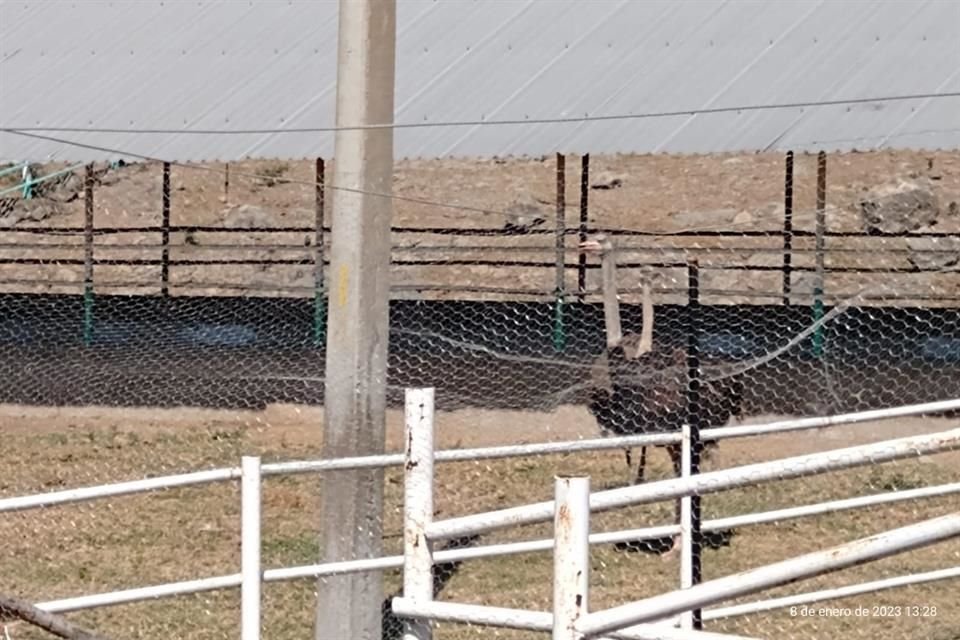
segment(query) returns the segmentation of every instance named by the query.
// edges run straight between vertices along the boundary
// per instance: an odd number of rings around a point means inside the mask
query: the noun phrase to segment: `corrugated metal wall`
[[[883,1],[691,2],[621,0],[398,0],[397,123],[518,119],[522,124],[399,129],[396,136],[397,157],[456,157],[582,153],[707,152],[776,149],[960,148],[960,97],[891,101],[533,125],[525,120],[637,114],[960,91],[960,2],[887,2]],[[246,2],[0,1],[0,128],[161,129],[156,133],[34,130],[40,134],[172,160],[235,160],[247,157],[295,158],[333,155],[333,136],[330,132],[189,134],[182,131],[322,128],[334,125],[337,6],[336,1]],[[85,161],[117,155],[0,132],[0,159]]]

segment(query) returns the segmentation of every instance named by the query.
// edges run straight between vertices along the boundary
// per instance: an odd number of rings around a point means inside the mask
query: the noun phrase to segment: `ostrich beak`
[[[578,248],[581,252],[590,253],[597,253],[601,252],[603,248],[600,242],[596,240],[587,240],[579,243]]]

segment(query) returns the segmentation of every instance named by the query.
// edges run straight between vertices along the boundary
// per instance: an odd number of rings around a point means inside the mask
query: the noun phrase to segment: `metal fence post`
[[[32,198],[33,194],[34,177],[31,170],[29,163],[24,163],[22,170],[22,193],[23,199],[28,200]]]
[[[261,615],[261,583],[262,577],[260,557],[261,553],[261,471],[260,458],[256,456],[242,456],[241,493],[241,640],[259,640]]]
[[[693,560],[691,496],[686,496],[681,499],[680,535],[681,539],[681,564],[680,589],[687,589],[693,586]],[[685,423],[682,426],[682,438],[681,477],[689,477],[691,470],[691,448],[690,425]],[[691,610],[680,614],[680,626],[684,629],[693,629],[693,615]]]
[[[555,231],[556,273],[554,322],[553,340],[554,350],[558,352],[564,351],[566,342],[564,323],[565,271],[565,208],[565,156],[557,152],[556,157],[556,227]]]
[[[580,201],[579,234],[579,239],[581,243],[587,239],[588,215],[589,173],[589,154],[584,154],[581,160]],[[578,296],[581,301],[584,299],[586,288],[586,256],[582,251],[578,258]]]
[[[405,393],[405,440],[407,444],[404,469],[404,543],[403,593],[405,598],[418,603],[429,603],[433,598],[433,567],[432,546],[425,534],[426,528],[432,521],[434,509],[433,505],[434,475],[434,388],[407,389]],[[432,630],[430,620],[410,620],[405,622],[403,640],[432,640]]]
[[[689,466],[685,467],[691,475],[700,473],[701,446],[700,431],[702,424],[700,359],[700,335],[701,327],[699,273],[699,264],[697,259],[693,259],[688,262],[688,303],[687,360],[688,378],[687,401],[687,427],[689,431]],[[689,496],[690,520],[690,577],[692,585],[700,584],[702,572],[701,568],[703,540],[701,529],[701,497],[697,495]],[[692,612],[692,627],[698,630],[702,628],[702,611],[697,609]]]
[[[315,165],[315,196],[314,200],[315,208],[315,256],[314,277],[315,281],[313,337],[315,346],[323,346],[325,338],[326,316],[326,300],[324,276],[324,252],[325,236],[324,232],[325,212],[325,166],[324,159],[317,157]]]
[[[171,166],[169,162],[164,162],[162,170],[162,197],[161,240],[162,247],[161,266],[161,296],[169,296],[169,252],[171,217],[171,193],[170,180]]]
[[[589,476],[559,477],[555,477],[554,527],[553,625],[552,640],[579,640],[583,637],[576,629],[580,619],[588,613],[589,580],[590,482]]]
[[[824,287],[824,263],[826,223],[825,218],[826,194],[826,180],[827,160],[825,151],[820,151],[818,155],[818,164],[816,198],[816,269],[814,289],[814,303],[813,316],[814,322],[819,322],[824,314],[824,303],[823,299]],[[814,334],[814,356],[818,358],[822,356],[824,344],[823,327],[818,325]]]
[[[792,271],[793,210],[794,155],[793,151],[787,151],[785,159],[784,206],[783,237],[783,280],[782,285],[784,306],[789,306],[790,302]]]
[[[88,346],[92,343],[94,322],[94,186],[94,165],[91,163],[86,166],[84,185],[84,207],[85,213],[84,236],[84,279],[83,302],[83,345]]]

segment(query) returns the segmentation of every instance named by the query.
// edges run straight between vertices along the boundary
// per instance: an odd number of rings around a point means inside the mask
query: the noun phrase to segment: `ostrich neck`
[[[617,290],[616,257],[612,251],[605,251],[601,258],[602,293],[604,306],[605,326],[608,347],[613,347],[621,343],[622,335],[619,304]]]
[[[651,290],[649,282],[643,281],[642,306],[642,321],[641,336],[639,348],[640,354],[649,353],[653,348],[653,339],[654,309],[652,299]]]

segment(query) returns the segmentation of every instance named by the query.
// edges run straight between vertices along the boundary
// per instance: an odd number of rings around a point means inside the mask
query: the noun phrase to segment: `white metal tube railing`
[[[0,499],[0,513],[39,508],[154,491],[237,479],[241,477],[241,468],[233,467],[207,470],[139,480]],[[444,450],[435,452],[435,461],[447,463],[488,459],[498,459],[617,449],[642,446],[657,446],[678,442],[681,435],[668,433],[610,438],[603,438],[535,444]],[[350,457],[328,460],[300,461],[261,464],[261,477],[402,466],[405,459],[403,453]]]
[[[681,434],[663,433],[607,438],[600,438],[519,445],[509,445],[461,449],[438,450],[434,455],[435,461],[445,463],[534,456],[617,449],[644,446],[658,446],[678,442]],[[264,465],[264,475],[287,475],[353,469],[401,466],[405,459],[403,453],[310,461],[294,461]]]
[[[41,603],[41,607],[53,611],[65,611],[233,587],[242,585],[245,571],[240,574],[210,578]],[[254,566],[265,582],[356,571],[373,570],[402,566],[402,557],[380,558],[262,571],[259,566],[259,544],[256,563],[246,562],[245,567]],[[119,495],[158,488],[157,483],[166,480],[173,480],[172,487],[236,478],[243,470],[234,468],[208,471],[107,486]],[[553,546],[553,540],[544,540],[437,553],[436,562],[549,549]],[[478,453],[498,458],[501,454],[528,455],[549,452],[558,452],[565,443],[549,443],[545,445],[533,445],[438,452],[450,454],[450,459],[471,459]],[[778,514],[777,519],[824,512],[831,503],[825,503],[761,514],[738,516],[704,523],[704,530],[733,526],[737,519],[746,520],[742,524],[762,523],[763,517]],[[831,504],[847,503],[845,508],[890,502],[916,497],[942,495],[957,490],[958,484],[839,501]],[[625,532],[604,533],[590,536],[590,543],[621,541],[644,535],[672,534],[678,532],[680,527],[669,525]],[[352,468],[359,462],[366,465],[385,456],[325,461],[325,469]],[[38,497],[58,496],[69,501],[89,499],[88,488],[47,494]],[[619,443],[612,438],[592,442],[584,441],[572,443],[586,450],[596,444],[608,449]],[[943,403],[929,403],[912,408],[923,407],[925,412],[944,410]],[[257,598],[259,602],[259,581],[257,581]],[[15,508],[30,508],[19,503]],[[876,412],[872,412],[871,419],[877,419]],[[258,466],[262,472],[268,465]],[[640,441],[650,441],[645,436]],[[259,489],[256,493],[259,502]]]
[[[48,507],[63,504],[81,502],[104,498],[121,496],[180,487],[192,486],[237,479],[242,475],[239,467],[216,469],[102,485],[21,496],[0,499],[0,513],[6,512]]]
[[[242,461],[241,500],[241,640],[260,640],[261,609],[261,587],[262,577],[260,560],[261,556],[261,476],[260,458],[255,456],[243,456]]]
[[[432,521],[434,509],[434,388],[424,389],[407,389],[405,400],[405,433],[407,445],[404,468],[404,552],[403,591],[404,597],[419,603],[430,603],[433,599],[433,569],[432,544],[425,536],[426,526]],[[432,640],[432,629],[429,621],[412,619],[405,621],[403,640]]]
[[[404,598],[394,598],[392,602],[393,612],[398,616],[418,619],[545,632],[551,632],[553,625],[553,614],[545,612],[436,601],[425,603],[416,603]],[[613,638],[625,640],[753,640],[747,637],[701,631],[679,629],[664,625],[643,625],[642,630],[636,629],[606,634],[604,638]]]
[[[23,496],[0,498],[0,513],[58,505],[208,483],[238,479],[242,473],[238,467],[217,469]],[[631,447],[664,445],[681,441],[680,432],[610,438],[600,438],[560,442],[436,451],[435,462],[451,462],[533,456],[617,449]],[[960,409],[960,399],[955,399],[824,417],[795,419],[759,424],[705,429],[700,432],[703,439],[717,440],[810,429],[919,415],[932,414]],[[262,477],[343,470],[400,466],[404,463],[403,453],[327,460],[299,461],[261,464]]]
[[[871,593],[902,587],[960,578],[960,566],[952,568],[900,576],[800,594],[753,602],[705,611],[703,615],[704,620],[714,620],[752,614],[801,605]]]
[[[590,477],[555,477],[554,547],[552,640],[579,640],[575,627],[582,616],[588,612],[590,563],[589,545],[590,513],[589,503],[590,487]]]
[[[750,514],[739,515],[703,521],[702,531],[715,531],[782,521],[827,513],[955,494],[960,492],[960,482],[942,485],[852,498]],[[37,607],[52,612],[66,612],[236,587],[241,583],[240,573],[228,575],[104,593],[39,603]],[[294,567],[263,570],[263,582],[277,582],[356,572],[397,569],[403,567],[403,555],[375,558],[332,562]],[[554,547],[553,538],[434,552],[435,563],[478,559],[506,555],[548,551]],[[674,535],[680,532],[679,525],[662,525],[653,527],[590,534],[590,544],[609,544]]]
[[[144,601],[239,587],[242,581],[240,573],[144,587],[36,603],[37,608],[53,613],[62,613]]]
[[[680,589],[692,588],[694,579],[693,570],[693,551],[692,498],[685,495],[681,500],[680,521],[679,527],[680,531],[681,555],[680,562]],[[692,459],[691,443],[691,430],[689,424],[682,424],[681,472],[683,478],[691,476]],[[688,611],[681,614],[680,621],[680,627],[686,629],[693,629],[693,611]]]
[[[947,400],[841,414],[831,416],[791,419],[760,424],[719,427],[701,430],[701,438],[722,440],[722,439],[753,436],[846,425],[905,417],[948,412],[960,409],[960,398]]]
[[[824,473],[831,471],[895,460],[918,455],[936,453],[960,446],[960,428],[948,431],[890,440],[814,454],[810,454],[699,474],[685,478],[678,478],[592,493],[591,498],[591,510],[596,512],[678,498],[688,495],[714,493],[737,487]],[[436,540],[477,533],[483,533],[506,527],[539,523],[550,520],[554,502],[548,501],[433,522],[426,531],[429,538]]]
[[[925,521],[787,560],[703,583],[686,590],[669,593],[587,615],[582,621],[579,630],[585,638],[594,637],[632,625],[651,622],[692,609],[705,607],[745,595],[922,547],[960,536],[960,512]]]

